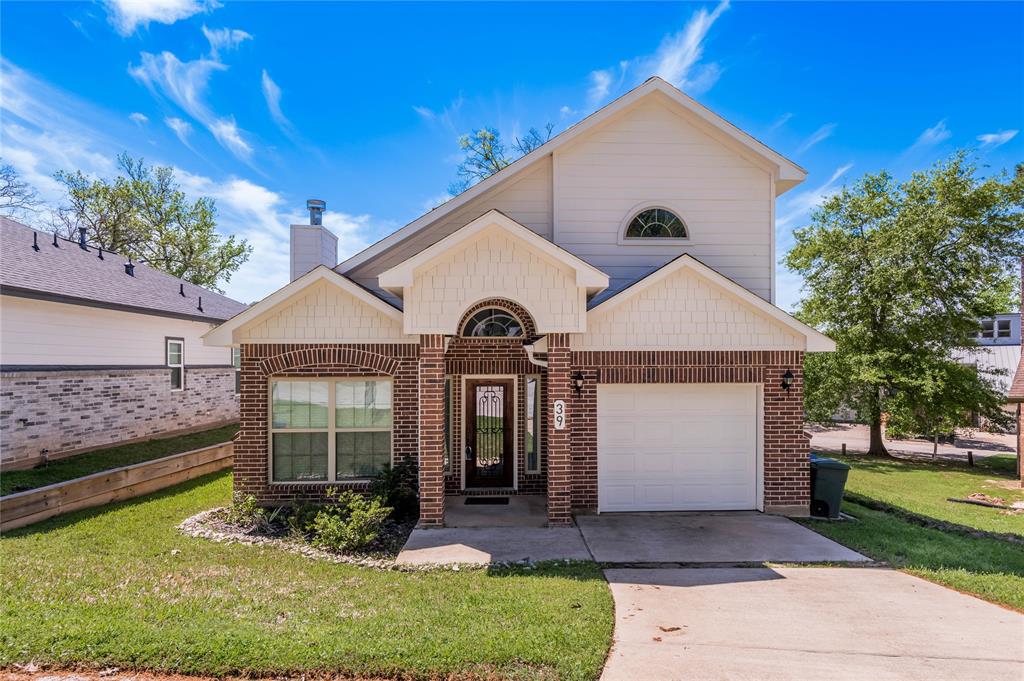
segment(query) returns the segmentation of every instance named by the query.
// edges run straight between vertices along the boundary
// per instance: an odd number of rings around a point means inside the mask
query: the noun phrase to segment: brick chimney
[[[332,268],[337,264],[337,237],[322,225],[322,215],[326,208],[326,202],[318,199],[310,199],[305,202],[310,215],[309,225],[291,225],[290,238],[290,282],[322,264]]]

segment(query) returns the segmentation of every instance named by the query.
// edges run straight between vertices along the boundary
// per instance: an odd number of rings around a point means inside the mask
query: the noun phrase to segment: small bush
[[[311,543],[318,548],[335,551],[356,550],[364,548],[375,540],[392,513],[392,508],[382,505],[381,500],[377,498],[367,499],[351,491],[337,494],[333,504],[323,507],[317,512],[310,525]],[[334,497],[333,491],[329,496]]]
[[[403,519],[417,516],[419,508],[418,475],[415,463],[405,462],[392,466],[386,467],[375,476],[371,484],[371,494],[375,497],[380,498],[384,504],[393,508],[395,517],[399,519]]]
[[[224,522],[237,527],[255,529],[265,527],[269,522],[266,510],[257,505],[257,501],[254,495],[245,495],[235,492],[232,497],[232,503],[227,507],[224,517]]]

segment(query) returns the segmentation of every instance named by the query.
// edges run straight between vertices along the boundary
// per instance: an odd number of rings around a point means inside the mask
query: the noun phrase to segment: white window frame
[[[184,340],[183,338],[177,338],[167,337],[165,340],[165,364],[170,370],[169,375],[172,392],[176,392],[183,391],[185,386]],[[172,344],[178,345],[179,349],[178,353],[179,357],[178,363],[171,363],[171,348]],[[178,387],[175,387],[173,381],[174,369],[178,369],[180,373],[180,379]]]
[[[1009,338],[1012,334],[1012,325],[1010,319],[997,319],[994,328],[995,338]]]
[[[278,377],[269,379],[267,386],[267,421],[268,431],[267,446],[268,450],[267,465],[267,475],[271,485],[316,485],[325,486],[349,483],[365,483],[372,479],[367,477],[348,477],[338,478],[336,457],[337,433],[350,432],[390,432],[389,466],[394,466],[394,449],[395,445],[394,428],[395,419],[394,402],[394,380],[388,377],[376,376],[332,378]],[[327,468],[327,479],[322,481],[278,481],[273,478],[273,435],[279,433],[304,433],[327,433],[328,439]],[[386,382],[391,384],[391,399],[392,421],[389,427],[340,428],[336,426],[336,383],[357,382],[362,383],[368,381]],[[327,428],[273,428],[273,384],[278,382],[326,383],[328,388]]]
[[[241,347],[231,347],[231,363],[234,368],[234,395],[240,395],[241,379]]]
[[[623,246],[641,246],[674,245],[685,244],[691,241],[692,237],[691,225],[682,217],[684,213],[677,208],[662,202],[644,202],[633,207],[626,215],[625,219],[621,222],[617,235],[617,244]],[[653,209],[659,209],[673,213],[683,224],[686,233],[686,237],[626,237],[626,232],[633,220],[642,213]]]
[[[542,378],[540,374],[529,374],[524,377],[524,450],[524,465],[526,474],[539,474],[542,469],[541,459],[543,451],[542,422],[544,410],[542,384]],[[529,422],[532,416],[534,423],[534,429],[536,437],[536,466],[531,468],[529,458],[529,441],[530,435]],[[534,413],[530,414],[529,403],[530,380],[536,380],[536,394],[534,400]]]

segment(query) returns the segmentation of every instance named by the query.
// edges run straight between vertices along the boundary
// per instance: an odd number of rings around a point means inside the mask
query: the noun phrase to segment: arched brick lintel
[[[259,367],[264,376],[271,376],[292,369],[310,366],[343,365],[365,368],[393,376],[398,372],[399,360],[383,355],[363,350],[341,347],[323,347],[292,350],[259,361]]]

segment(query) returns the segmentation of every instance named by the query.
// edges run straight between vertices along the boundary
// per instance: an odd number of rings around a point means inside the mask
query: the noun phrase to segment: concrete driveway
[[[606,569],[616,608],[615,642],[602,677],[603,681],[738,679],[766,681],[805,681],[810,678],[840,681],[1024,679],[1024,616],[894,570],[877,568],[695,568],[687,569]]]
[[[721,513],[639,513],[578,516],[576,522],[595,561],[607,563],[728,563],[795,562],[861,562],[869,559],[786,518],[751,512],[725,512]]]

